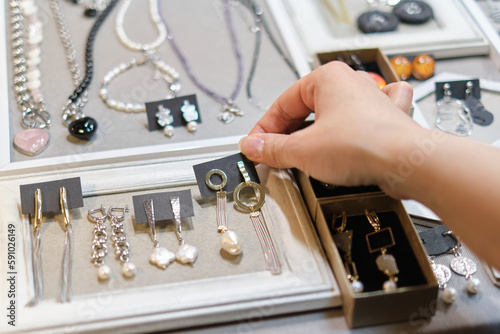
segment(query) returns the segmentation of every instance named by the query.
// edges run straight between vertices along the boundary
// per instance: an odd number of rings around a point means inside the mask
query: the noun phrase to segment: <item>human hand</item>
[[[366,73],[353,70],[343,63],[334,61],[320,67],[295,83],[278,98],[251,131],[240,143],[240,150],[252,161],[279,168],[296,168],[321,181],[343,186],[378,185],[386,189],[384,174],[387,170],[393,170],[398,154],[417,132],[424,130],[407,115],[411,105],[412,87],[405,82],[389,84],[381,91],[373,79]],[[315,112],[315,122],[306,128],[296,131],[311,112]]]

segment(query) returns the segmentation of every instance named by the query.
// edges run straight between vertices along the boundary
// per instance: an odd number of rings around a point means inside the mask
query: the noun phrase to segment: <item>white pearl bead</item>
[[[111,270],[109,266],[105,265],[103,265],[98,268],[98,279],[102,281],[105,281],[109,279],[111,274]]]
[[[197,124],[199,123],[195,122],[190,122],[187,124],[187,128],[189,132],[194,133],[197,129]]]
[[[357,280],[353,282],[352,281],[351,285],[354,293],[359,293],[363,292],[364,288],[364,286],[362,282],[358,280]]]
[[[219,242],[222,249],[228,253],[232,255],[237,255],[241,254],[243,250],[242,247],[243,244],[238,234],[232,231],[225,231],[220,237]]]
[[[150,263],[157,266],[162,269],[165,269],[169,264],[173,262],[175,258],[175,254],[172,252],[163,247],[158,247],[156,248],[155,248],[149,259]]]
[[[389,292],[395,290],[397,288],[397,284],[392,280],[388,280],[383,283],[383,290],[387,292]]]
[[[136,271],[136,267],[133,263],[129,262],[128,262],[124,264],[122,268],[122,273],[125,278],[131,278],[135,276]]]
[[[39,80],[41,76],[41,72],[37,69],[36,70],[32,70],[27,73],[26,76],[29,82],[30,81],[34,81]]]
[[[174,132],[174,127],[170,125],[168,125],[164,127],[164,135],[170,138],[171,137],[173,136]]]
[[[198,251],[196,247],[187,244],[181,245],[176,254],[176,260],[184,264],[193,263],[196,261],[198,255]]]
[[[467,282],[466,287],[469,293],[474,294],[478,293],[480,286],[480,280],[475,278],[470,278]]]
[[[27,54],[28,58],[40,58],[41,52],[41,48],[40,50],[39,46],[28,51]]]
[[[41,81],[39,80],[35,80],[33,81],[28,81],[27,85],[25,85],[29,88],[28,89],[32,90],[37,89],[41,87]]]
[[[449,287],[451,288],[445,288],[443,291],[441,298],[444,302],[449,304],[453,303],[456,299],[458,295],[456,289]]]
[[[34,67],[40,64],[41,60],[41,58],[39,57],[35,58],[30,58],[26,60],[26,64],[29,66]]]

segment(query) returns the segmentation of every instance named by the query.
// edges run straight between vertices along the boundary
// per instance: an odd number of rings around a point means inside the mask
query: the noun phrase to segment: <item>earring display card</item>
[[[208,198],[216,195],[217,191],[209,188],[206,184],[205,181],[206,174],[213,169],[220,169],[227,175],[227,184],[224,190],[228,193],[232,192],[240,183],[245,182],[237,165],[238,161],[243,161],[252,182],[261,183],[253,162],[249,160],[241,153],[238,153],[233,155],[193,166],[193,168],[200,192],[203,198]],[[219,177],[214,174],[213,178]]]
[[[35,214],[35,204],[34,195],[36,189],[40,189],[42,196],[42,213],[61,211],[60,198],[60,187],[66,187],[68,209],[80,208],[84,206],[83,201],[81,181],[79,177],[71,178],[47,182],[28,184],[20,186],[21,204],[22,214]]]
[[[194,216],[194,212],[191,193],[191,190],[185,190],[181,191],[154,193],[134,196],[132,197],[136,224],[143,224],[148,222],[143,203],[144,200],[152,199],[154,204],[155,220],[160,221],[174,219],[174,215],[169,200],[172,197],[179,197],[181,209],[180,214],[181,218],[186,218]]]
[[[146,102],[146,111],[148,123],[149,131],[163,130],[163,127],[158,124],[158,118],[156,115],[159,110],[161,106],[166,109],[170,110],[170,113],[173,118],[172,126],[177,127],[186,126],[187,124],[183,116],[182,107],[188,103],[195,107],[195,108],[198,113],[198,118],[197,123],[201,123],[201,114],[195,93],[191,95],[181,96],[163,100],[151,102]]]
[[[473,86],[472,91],[472,96],[480,100],[481,96],[480,79],[473,79],[469,80],[463,80],[440,82],[435,82],[435,96],[436,102],[444,97],[444,90],[443,86],[447,83],[450,85],[451,97],[461,100],[465,100],[466,96],[467,84],[468,82],[472,82]]]

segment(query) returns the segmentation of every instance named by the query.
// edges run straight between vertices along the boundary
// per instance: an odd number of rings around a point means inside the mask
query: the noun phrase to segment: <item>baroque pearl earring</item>
[[[226,193],[223,189],[227,183],[227,176],[221,169],[212,169],[206,174],[205,181],[206,185],[211,189],[217,191],[216,195],[217,197],[216,211],[217,229],[221,235],[219,241],[221,248],[228,253],[232,255],[238,255],[242,253],[242,242],[238,234],[232,231],[228,230],[227,221],[227,200]],[[214,175],[218,175],[221,179],[221,183],[217,185],[213,184],[211,177]]]

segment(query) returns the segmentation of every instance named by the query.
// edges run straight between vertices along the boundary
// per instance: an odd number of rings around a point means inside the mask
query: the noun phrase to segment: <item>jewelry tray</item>
[[[35,0],[39,8],[40,19],[43,23],[44,38],[41,44],[41,72],[42,90],[52,119],[50,144],[45,151],[34,157],[25,156],[15,150],[12,144],[13,137],[21,130],[21,113],[18,109],[12,85],[13,72],[10,51],[9,1],[0,6],[0,17],[6,18],[0,26],[0,73],[4,73],[0,79],[0,137],[0,175],[13,175],[32,171],[34,167],[40,171],[49,166],[79,167],[83,164],[91,166],[108,163],[138,161],[154,158],[236,149],[237,143],[263,115],[263,111],[248,101],[245,91],[255,45],[255,35],[248,29],[253,20],[248,10],[237,2],[231,2],[232,17],[243,60],[243,84],[235,102],[246,114],[242,117],[237,117],[231,124],[224,124],[217,119],[221,105],[196,87],[183,69],[167,40],[158,48],[158,53],[164,61],[178,70],[182,86],[179,96],[196,94],[202,122],[194,134],[188,132],[185,127],[176,127],[173,138],[167,138],[162,131],[148,132],[146,113],[131,114],[108,109],[99,97],[101,82],[106,73],[116,66],[133,58],[142,59],[142,54],[126,49],[118,40],[114,30],[116,17],[120,3],[113,10],[97,34],[94,49],[94,74],[89,90],[89,100],[84,110],[85,114],[96,119],[98,123],[98,131],[90,142],[77,140],[70,136],[61,119],[62,107],[74,89],[63,46],[60,40],[48,1]],[[237,65],[224,19],[222,3],[218,1],[187,0],[162,2],[162,14],[196,75],[203,84],[220,94],[229,96],[237,81]],[[252,86],[252,95],[266,106],[271,104],[280,94],[296,80],[295,76],[272,45],[264,32]],[[142,67],[129,70],[110,84],[109,91],[110,97],[126,102],[156,101],[164,99],[167,92],[166,83],[153,80],[149,69]],[[84,17],[82,6],[76,5],[71,1],[60,1],[75,47],[80,67],[84,69],[84,51],[87,35],[94,20]],[[125,16],[124,28],[131,39],[140,42],[151,42],[158,35],[149,19],[148,5],[141,1],[133,1]],[[286,52],[270,12],[263,1],[257,3],[263,8],[263,14],[282,49]]]
[[[15,225],[16,249],[16,295],[17,317],[16,327],[7,326],[4,321],[0,326],[1,332],[39,332],[56,333],[71,330],[87,332],[143,332],[195,326],[232,320],[239,320],[243,325],[255,318],[340,305],[340,293],[293,177],[289,170],[272,169],[262,166],[258,168],[259,176],[266,192],[263,214],[277,248],[283,268],[282,274],[273,276],[266,269],[260,245],[248,215],[234,210],[232,200],[228,204],[228,226],[244,238],[244,251],[241,257],[232,258],[221,253],[218,241],[214,204],[201,201],[191,166],[215,158],[211,156],[190,156],[146,165],[112,166],[99,170],[88,168],[27,175],[20,178],[3,178],[0,196],[3,205],[0,235],[6,236],[9,223]],[[87,211],[102,205],[132,208],[132,196],[140,194],[190,189],[192,193],[195,217],[183,219],[183,238],[200,250],[199,258],[192,266],[173,263],[164,271],[150,264],[148,260],[153,248],[145,225],[135,225],[133,210],[127,214],[124,225],[131,250],[131,260],[137,267],[136,278],[124,279],[110,247],[106,262],[112,269],[111,281],[100,283],[97,278],[97,270],[90,261],[93,224],[87,219]],[[19,185],[77,176],[81,178],[85,207],[70,210],[73,232],[73,299],[71,303],[62,304],[56,301],[59,287],[64,234],[61,213],[42,216],[42,259],[45,282],[45,295],[36,307],[26,307],[32,293],[31,250],[31,226],[29,217],[20,215]],[[161,246],[174,250],[178,247],[173,222],[158,225],[157,233]],[[1,238],[1,256],[7,258],[7,239]],[[8,286],[3,279],[0,285],[0,293],[6,297]],[[219,152],[223,157],[235,152]]]

